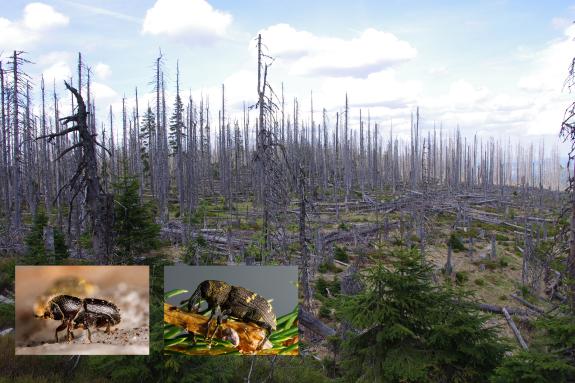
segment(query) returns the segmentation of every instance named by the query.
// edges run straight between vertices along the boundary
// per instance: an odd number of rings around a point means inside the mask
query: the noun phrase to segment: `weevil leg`
[[[192,344],[195,345],[196,343],[195,333],[193,332],[189,332]]]
[[[272,331],[271,327],[266,326],[265,328],[266,330],[266,335],[262,340],[258,346],[256,350],[260,350],[265,344],[267,340],[268,340],[270,336]]]
[[[108,334],[111,332],[111,326],[109,321],[107,321],[106,324],[106,328],[105,333]]]
[[[221,311],[221,309],[219,309],[216,318],[216,326],[210,338],[210,342],[215,335],[221,324],[223,319],[228,316],[231,312],[231,310],[227,309],[228,310]]]
[[[89,343],[92,343],[91,334],[91,330],[90,332],[89,326],[85,326],[86,331],[87,329],[88,335],[88,339]]]
[[[67,325],[67,342],[70,343],[73,338],[72,325],[72,320],[68,320]]]
[[[269,339],[270,333],[266,331],[266,335],[258,345],[256,349],[256,350],[260,350],[265,344],[268,339]]]
[[[206,333],[205,338],[209,343],[210,344],[213,337],[218,328],[221,316],[221,309],[219,305],[212,310],[212,311],[208,320]],[[212,320],[215,315],[216,321],[216,327],[214,331],[210,337],[209,334]]]
[[[61,324],[57,327],[55,331],[55,335],[56,343],[60,342],[59,341],[58,336],[58,332],[59,332],[67,328],[67,324],[64,320]]]
[[[206,340],[208,339],[209,331],[210,333],[211,322],[216,311],[219,310],[219,307],[215,307],[211,312],[206,325],[207,326],[204,338]]]

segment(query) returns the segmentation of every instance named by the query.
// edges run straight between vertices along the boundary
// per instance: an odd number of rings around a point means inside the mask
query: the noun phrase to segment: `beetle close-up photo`
[[[55,335],[55,342],[59,343],[58,334],[60,331],[67,330],[66,338],[69,343],[74,336],[73,329],[84,328],[88,333],[88,342],[92,343],[90,327],[106,327],[106,333],[110,333],[111,326],[116,325],[120,322],[121,318],[118,308],[112,303],[108,301],[100,299],[90,298],[81,299],[70,295],[58,295],[50,300],[47,305],[43,314],[36,317],[47,319],[61,320],[63,322],[56,328]]]
[[[164,334],[164,353],[181,353],[191,355],[227,355],[231,354],[264,355],[298,355],[298,340],[297,268],[291,267],[254,268],[250,267],[196,267],[179,266],[165,268]],[[199,276],[209,276],[215,279],[199,280]],[[184,282],[198,279],[198,283]],[[260,279],[252,278],[259,273]],[[260,278],[267,273],[269,278]],[[188,288],[170,288],[179,286]]]
[[[149,351],[149,309],[148,268],[144,266],[17,266],[16,274],[16,355],[116,355],[123,354],[147,355]]]

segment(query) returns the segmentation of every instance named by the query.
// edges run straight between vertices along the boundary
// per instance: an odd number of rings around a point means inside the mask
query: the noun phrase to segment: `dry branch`
[[[480,303],[481,304],[477,304],[477,308],[482,311],[499,314],[503,314],[503,307],[495,305]],[[507,307],[506,308],[507,312],[511,315],[516,315],[527,316],[531,313],[527,310],[524,310],[519,308]]]
[[[333,242],[344,241],[350,241],[354,239],[354,235],[361,236],[373,234],[377,233],[381,229],[383,228],[383,225],[379,225],[366,225],[366,227],[362,227],[358,229],[355,233],[353,231],[343,232],[338,231],[329,234],[324,237],[324,245],[327,245]]]
[[[543,314],[545,311],[531,303],[520,297],[515,294],[511,294],[512,299],[513,298],[527,307],[539,313]]]
[[[519,330],[515,324],[508,311],[504,306],[502,309],[503,313],[516,338],[523,349],[527,351],[528,347]]]
[[[232,321],[227,321],[220,325],[213,337],[221,339],[225,336],[225,330],[229,328],[235,331],[239,337],[239,344],[236,348],[243,353],[251,353],[255,352],[258,346],[266,336],[266,330],[254,324]],[[189,332],[205,336],[209,319],[206,316],[182,311],[174,306],[164,303],[164,322],[184,329]],[[173,346],[168,349],[177,351],[179,347]],[[218,350],[207,350],[212,352],[218,353]]]
[[[326,337],[335,335],[335,330],[326,325],[316,318],[310,313],[304,310],[300,306],[299,311],[299,315],[298,319],[300,322],[300,324],[317,334],[322,335],[320,336]]]

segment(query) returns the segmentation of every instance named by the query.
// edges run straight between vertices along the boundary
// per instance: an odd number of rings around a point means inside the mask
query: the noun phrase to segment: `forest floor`
[[[423,241],[425,258],[434,267],[434,278],[437,282],[461,287],[471,292],[476,302],[528,311],[530,316],[512,316],[526,341],[530,342],[531,320],[537,315],[511,296],[516,294],[545,311],[552,309],[556,303],[545,295],[545,287],[541,282],[533,293],[528,293],[522,282],[523,255],[527,232],[534,243],[534,253],[539,255],[537,245],[552,242],[558,238],[557,220],[562,202],[560,193],[549,192],[539,195],[537,191],[508,188],[504,191],[453,193],[434,192],[427,195],[417,192],[371,194],[366,200],[358,192],[346,203],[325,196],[314,204],[313,214],[309,214],[307,235],[311,245],[312,284],[314,288],[311,311],[316,318],[333,329],[338,329],[339,324],[335,317],[336,303],[343,277],[354,264],[360,271],[377,261],[387,262],[389,254],[397,249],[409,247],[420,249]],[[232,211],[226,210],[221,196],[205,199],[204,215],[192,226],[193,235],[184,242],[180,231],[183,226],[180,219],[172,218],[162,229],[163,247],[142,256],[147,257],[163,256],[175,263],[230,264],[261,264],[260,252],[262,224],[261,213],[249,199],[232,204]],[[123,314],[121,325],[110,335],[93,330],[93,344],[84,344],[85,338],[79,337],[71,344],[54,344],[53,332],[58,323],[43,324],[41,336],[16,337],[18,353],[63,353],[68,346],[78,347],[70,354],[90,353],[147,353],[148,321],[127,325],[124,320],[134,316]],[[289,208],[295,219],[287,225],[287,254],[279,258],[265,258],[265,265],[298,264],[300,254],[297,219],[298,206],[295,200]],[[327,344],[319,337],[309,332],[304,334],[307,349],[319,358],[329,355]],[[517,344],[503,314],[488,314],[490,319],[485,326],[497,326],[502,336]],[[453,234],[461,242],[461,249],[453,249],[451,260],[453,271],[449,275],[444,272],[448,250],[447,242]],[[492,238],[496,239],[496,256],[492,257]],[[317,234],[322,238],[323,244],[317,251]],[[138,300],[126,299],[124,305]],[[178,211],[175,205],[170,207],[172,212]],[[117,295],[116,300],[127,298]]]
[[[314,294],[312,305],[313,314],[330,327],[337,329],[332,298],[338,294],[338,285],[350,265],[357,264],[360,270],[378,260],[386,262],[386,255],[398,248],[409,246],[421,249],[420,226],[423,219],[425,259],[433,265],[436,281],[462,287],[471,292],[476,302],[523,310],[527,308],[511,296],[515,293],[545,311],[554,306],[547,298],[542,299],[544,287],[541,283],[534,294],[526,294],[522,282],[523,253],[526,232],[536,245],[552,239],[558,233],[555,225],[561,201],[559,195],[551,192],[542,196],[527,190],[509,188],[502,195],[501,191],[454,194],[409,192],[401,194],[382,194],[340,203],[325,201],[315,204],[314,215],[309,218],[309,237],[315,238],[320,232],[324,240],[337,238],[324,246],[321,253],[312,255]],[[229,263],[227,252],[232,252],[235,263],[244,263],[248,255],[258,257],[253,245],[262,228],[257,209],[248,210],[244,202],[234,212],[225,211],[215,198],[208,206],[198,233],[206,234],[208,244],[205,249],[196,246],[193,251],[200,251],[201,263],[224,264]],[[172,244],[160,249],[174,262],[190,263],[189,247],[172,238]],[[289,224],[287,229],[289,258],[279,259],[279,264],[298,262],[299,250],[297,224]],[[497,325],[502,336],[514,339],[513,334],[503,315],[491,314],[487,326]],[[449,276],[444,272],[447,256],[447,243],[451,235],[455,235],[463,247],[452,251],[452,272]],[[528,342],[531,327],[526,317],[514,317],[517,325]],[[330,291],[316,291],[320,280],[326,281]],[[325,349],[320,345],[312,346],[318,354],[325,354]],[[492,238],[496,238],[495,250],[496,256],[492,257]],[[297,203],[293,202],[290,210],[297,212]],[[278,264],[278,259],[269,261],[265,264]],[[380,228],[372,232],[368,229],[375,226]]]

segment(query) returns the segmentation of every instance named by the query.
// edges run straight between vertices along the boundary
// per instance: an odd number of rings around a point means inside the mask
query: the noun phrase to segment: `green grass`
[[[332,281],[327,280],[320,276],[316,282],[315,287],[315,292],[316,298],[324,297],[328,297],[327,289],[329,289],[330,293],[333,295],[339,294],[340,290],[340,283],[337,278]]]
[[[455,275],[456,284],[458,285],[462,285],[466,283],[469,279],[469,273],[465,271],[457,271]]]
[[[343,271],[340,269],[332,263],[333,264],[327,263],[329,262],[324,262],[318,266],[318,271],[321,273],[328,273],[326,272],[339,273]]]

